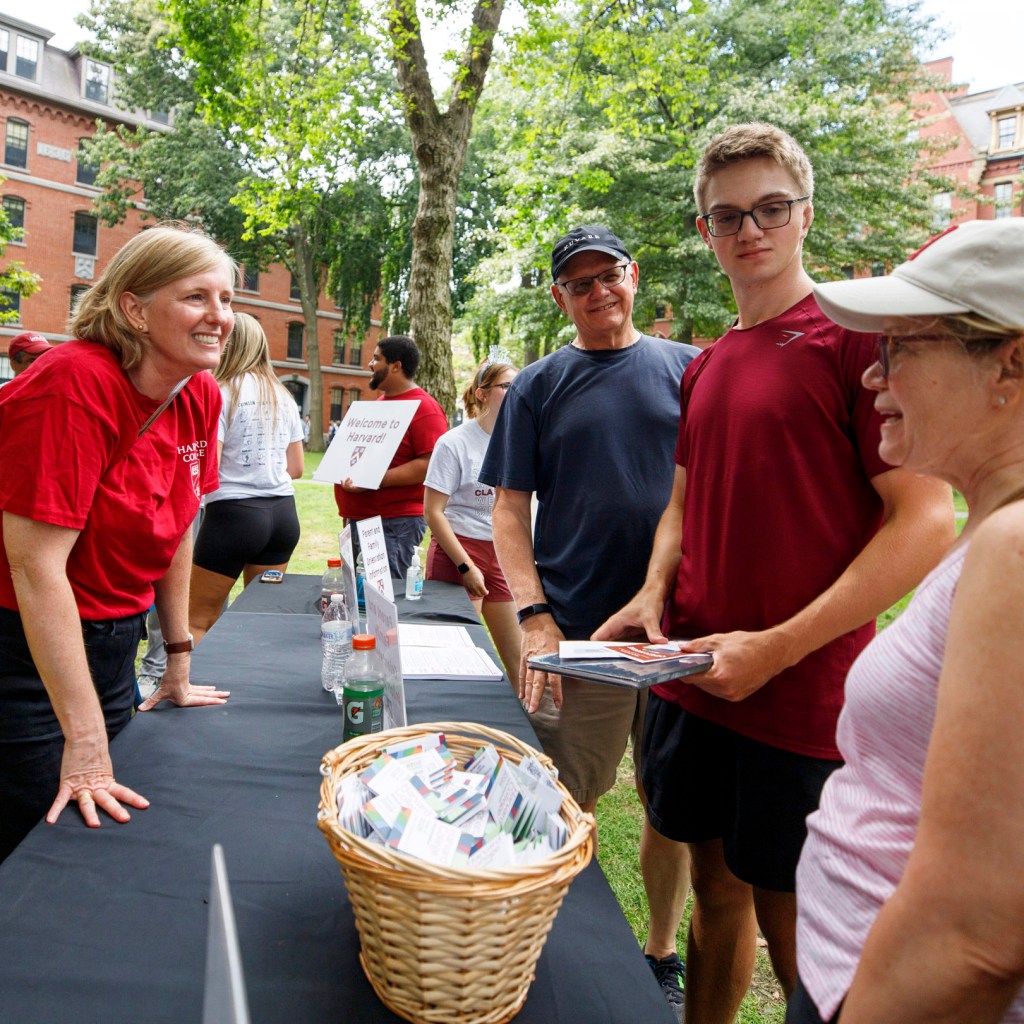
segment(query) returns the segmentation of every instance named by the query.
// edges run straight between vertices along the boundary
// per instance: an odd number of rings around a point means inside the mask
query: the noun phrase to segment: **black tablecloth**
[[[307,575],[287,575],[281,584],[262,584],[257,580],[250,584],[229,608],[229,612],[282,613],[318,613],[321,590],[320,578]],[[400,621],[431,621],[479,625],[479,621],[472,608],[461,585],[430,580],[424,582],[424,598],[410,602],[399,589],[400,581],[393,581],[395,588],[395,601]]]
[[[315,824],[321,755],[341,741],[341,711],[319,684],[318,618],[299,606],[319,596],[319,579],[293,576],[284,585],[251,585],[208,635],[193,655],[193,679],[230,687],[233,698],[222,708],[186,710],[167,708],[136,717],[111,746],[117,777],[149,798],[152,806],[123,827],[106,820],[101,830],[86,830],[71,810],[54,826],[39,826],[0,868],[0,1021],[92,1024],[177,1024],[201,1019],[211,845],[224,845],[253,1022],[374,1024],[399,1020],[376,999],[357,962],[358,940],[339,867]],[[673,1019],[599,867],[594,863],[573,882],[538,964],[537,976],[517,1023],[534,1024],[668,1023]],[[498,683],[407,682],[407,715],[412,723],[443,720],[480,721],[537,743],[506,679]],[[468,623],[463,589],[429,583],[415,617],[443,614],[449,601]],[[471,626],[478,644],[488,644],[483,628]],[[273,614],[277,600],[295,614]],[[410,618],[404,597],[399,604],[401,619]]]

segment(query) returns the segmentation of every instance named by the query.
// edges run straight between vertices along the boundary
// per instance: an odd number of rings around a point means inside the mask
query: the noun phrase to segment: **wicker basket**
[[[384,746],[430,733],[443,732],[452,753],[461,764],[486,741],[515,763],[532,753],[548,766],[551,760],[509,734],[476,724],[443,722],[398,728],[347,742],[323,756],[319,825],[341,866],[361,943],[360,962],[379,999],[393,1012],[415,1024],[504,1024],[512,1019],[524,1003],[542,947],[571,881],[590,861],[593,851],[594,817],[584,813],[560,783],[563,798],[562,815],[570,832],[563,848],[539,863],[506,869],[480,870],[441,867],[389,851],[338,827],[335,789],[340,778],[368,767]]]

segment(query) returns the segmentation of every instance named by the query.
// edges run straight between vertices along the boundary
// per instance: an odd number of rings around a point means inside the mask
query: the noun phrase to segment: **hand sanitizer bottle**
[[[418,600],[422,597],[423,581],[423,573],[420,559],[418,551],[414,551],[411,563],[406,575],[406,584],[405,595],[407,600]]]

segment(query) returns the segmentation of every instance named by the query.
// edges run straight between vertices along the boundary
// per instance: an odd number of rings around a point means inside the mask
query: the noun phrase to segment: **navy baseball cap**
[[[605,227],[598,225],[585,225],[573,229],[557,242],[552,252],[552,279],[556,281],[566,262],[579,253],[589,251],[599,251],[615,257],[631,260],[630,256],[620,239]]]

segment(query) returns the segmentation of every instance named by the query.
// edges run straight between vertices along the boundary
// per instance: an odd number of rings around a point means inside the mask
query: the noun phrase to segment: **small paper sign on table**
[[[420,403],[418,399],[388,402],[374,401],[360,401],[352,403],[317,469],[312,474],[314,479],[327,482],[338,483],[350,478],[356,486],[374,490],[378,488]]]
[[[359,632],[360,628],[357,594],[357,582],[354,569],[354,559],[352,537],[352,527],[349,523],[338,533],[339,552],[343,565],[343,572],[345,579],[345,594],[353,606],[348,609],[354,632]]]
[[[376,640],[376,649],[384,675],[384,703],[383,707],[384,729],[405,726],[407,722],[398,628],[397,610],[393,600],[388,599],[374,587],[366,585],[364,589],[366,600],[366,629]]]
[[[361,520],[356,523],[365,574],[364,595],[366,590],[373,589],[390,601],[394,602],[394,593],[391,579],[386,541],[383,530],[382,521],[378,515],[369,519]]]

